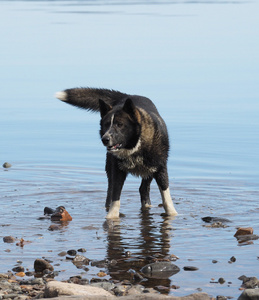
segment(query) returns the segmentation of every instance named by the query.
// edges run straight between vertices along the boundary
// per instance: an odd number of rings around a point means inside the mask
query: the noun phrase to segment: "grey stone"
[[[50,263],[43,259],[36,259],[34,263],[34,268],[36,272],[43,272],[44,270],[48,270],[53,271],[54,269],[52,265]]]
[[[5,243],[13,243],[17,240],[13,237],[11,236],[7,236],[3,237],[4,244]]]
[[[115,284],[111,282],[101,281],[102,282],[97,282],[91,283],[91,286],[101,288],[107,291],[111,291],[115,286]]]
[[[196,271],[200,269],[194,266],[185,266],[182,268],[186,271]]]
[[[179,272],[180,270],[181,269],[177,266],[171,263],[172,262],[160,261],[162,262],[157,262],[149,264],[145,266],[141,269],[141,272],[146,276],[150,278],[161,278],[159,279],[167,278]]]
[[[6,162],[3,164],[3,168],[10,168],[12,165],[10,163]]]
[[[258,300],[259,298],[259,289],[248,289],[244,290],[242,294],[239,296],[238,300]]]

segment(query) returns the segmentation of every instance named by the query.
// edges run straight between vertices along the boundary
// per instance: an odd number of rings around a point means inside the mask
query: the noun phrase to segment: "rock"
[[[44,210],[44,215],[51,215],[56,211],[54,209],[47,207],[45,207]]]
[[[221,278],[218,279],[218,281],[220,284],[224,284],[225,283],[225,279],[221,277]]]
[[[22,266],[19,266],[15,267],[11,270],[16,273],[20,272],[24,272],[24,267]]]
[[[72,259],[73,264],[78,268],[81,268],[86,265],[89,265],[90,260],[84,256],[82,255],[77,255]]]
[[[186,271],[195,271],[199,270],[199,268],[192,266],[185,266],[182,268]]]
[[[133,295],[140,294],[143,292],[141,290],[133,286],[134,287],[132,287],[127,291],[127,295]],[[144,289],[143,286],[142,289]]]
[[[62,226],[55,224],[53,224],[49,226],[48,230],[50,231],[54,231],[62,229]]]
[[[259,289],[245,289],[241,295],[239,296],[238,300],[258,300],[259,298]]]
[[[89,285],[80,285],[71,283],[67,283],[56,281],[51,281],[46,284],[44,295],[45,298],[49,298],[63,296],[67,296],[78,295],[83,296],[96,297],[96,299],[109,299],[114,297],[108,292],[101,288],[96,287]]]
[[[234,236],[235,237],[237,237],[241,235],[248,235],[253,234],[253,229],[252,227],[248,227],[246,228],[239,228],[236,232]]]
[[[227,225],[222,222],[218,221],[219,222],[213,222],[212,224],[208,225],[203,225],[204,227],[211,228],[226,228],[229,226]]]
[[[68,249],[67,254],[71,256],[75,256],[77,253],[77,251],[75,250],[69,250]]]
[[[53,215],[52,213],[51,220],[54,221],[72,221],[72,217],[70,215],[66,210],[64,206],[61,206],[57,207],[54,213]]]
[[[35,272],[40,272],[40,273],[46,270],[48,270],[53,271],[54,269],[52,265],[50,263],[43,259],[36,259],[34,263],[34,266]]]
[[[233,255],[230,259],[230,261],[231,263],[236,262],[236,259]]]
[[[81,248],[77,250],[77,251],[82,253],[87,251],[86,250],[85,248]]]
[[[203,217],[202,220],[207,223],[217,223],[215,222],[226,223],[231,222],[231,221],[225,218],[214,217],[206,216],[208,217]]]
[[[113,290],[113,291],[115,294],[117,296],[122,297],[120,296],[125,296],[127,292],[127,287],[124,285],[120,284],[116,286],[115,287]]]
[[[141,271],[146,277],[153,278],[161,278],[159,279],[167,278],[179,272],[180,270],[180,268],[170,262],[166,262],[162,261],[161,262],[157,262],[149,264],[145,266],[141,269]]]
[[[3,237],[4,244],[5,243],[13,243],[17,240],[13,237],[11,236],[7,236]]]
[[[2,165],[4,169],[5,168],[10,168],[12,165],[10,163],[6,162]]]
[[[249,289],[253,288],[251,289],[258,288],[259,286],[259,280],[255,277],[246,277],[244,274],[242,277],[241,275],[238,279],[243,281],[242,286],[244,288]]]
[[[27,275],[23,272],[19,272],[15,274],[15,275],[19,277],[23,277]]]
[[[98,278],[99,277],[104,277],[108,275],[104,272],[102,271],[101,271],[97,273]]]

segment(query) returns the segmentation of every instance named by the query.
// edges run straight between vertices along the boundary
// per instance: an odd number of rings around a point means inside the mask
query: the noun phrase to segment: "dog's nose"
[[[102,139],[103,144],[106,146],[107,146],[110,140],[111,139],[107,136],[103,136]]]

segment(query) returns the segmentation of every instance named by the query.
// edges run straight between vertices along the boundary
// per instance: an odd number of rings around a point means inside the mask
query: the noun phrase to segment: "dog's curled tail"
[[[71,89],[67,89],[63,91],[55,93],[55,97],[65,102],[78,107],[92,111],[98,112],[100,111],[99,104],[100,99],[104,101],[108,104],[112,106],[119,103],[128,96],[126,94],[116,91],[107,89],[89,88],[73,88]]]

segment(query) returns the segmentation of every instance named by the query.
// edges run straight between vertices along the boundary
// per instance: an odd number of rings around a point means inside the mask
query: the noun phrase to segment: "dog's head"
[[[116,154],[125,149],[129,150],[134,148],[139,140],[141,129],[141,122],[140,124],[141,117],[139,112],[132,100],[128,98],[122,106],[117,106],[113,107],[101,100],[99,100],[101,119],[100,125],[101,125],[100,133],[103,144],[104,144],[109,152]]]

